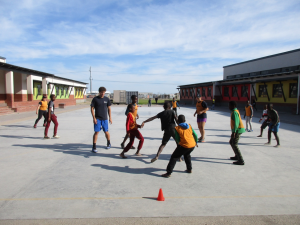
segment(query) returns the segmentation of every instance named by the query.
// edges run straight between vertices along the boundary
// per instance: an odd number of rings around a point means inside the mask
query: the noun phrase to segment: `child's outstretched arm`
[[[157,118],[157,114],[156,116],[154,116],[144,121],[141,125],[141,127],[143,127],[145,123],[150,122]]]

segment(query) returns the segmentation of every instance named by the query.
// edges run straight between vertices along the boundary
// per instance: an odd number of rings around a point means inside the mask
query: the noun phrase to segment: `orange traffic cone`
[[[165,201],[165,198],[164,198],[162,189],[159,190],[159,194],[157,200],[158,201]]]

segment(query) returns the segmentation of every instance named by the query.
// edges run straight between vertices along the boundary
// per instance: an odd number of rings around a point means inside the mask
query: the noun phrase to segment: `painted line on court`
[[[71,197],[69,198],[17,198],[19,199],[15,198],[0,199],[0,201],[48,201],[59,200],[57,201],[64,200],[121,200],[142,199],[156,199],[156,197]],[[165,197],[165,199],[225,199],[244,198],[285,198],[300,197],[300,195],[263,195],[261,196],[183,196]]]

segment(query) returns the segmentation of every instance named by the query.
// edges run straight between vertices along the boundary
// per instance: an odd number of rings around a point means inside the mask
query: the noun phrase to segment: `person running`
[[[161,130],[165,132],[164,133],[162,140],[162,143],[159,148],[157,153],[156,157],[151,160],[151,163],[155,162],[159,157],[164,148],[172,136],[175,141],[175,121],[177,124],[177,117],[174,112],[175,111],[171,110],[171,106],[170,103],[166,102],[165,102],[163,106],[165,110],[154,116],[144,121],[141,126],[144,127],[144,124],[148,122],[152,121],[157,118],[159,118],[161,121]]]
[[[109,149],[111,148],[110,137],[108,126],[108,122],[107,113],[109,116],[109,121],[111,125],[112,123],[111,110],[111,103],[109,98],[105,96],[106,88],[104,87],[100,87],[98,96],[94,97],[91,103],[91,112],[93,119],[94,127],[93,144],[92,151],[93,153],[97,153],[96,145],[98,137],[98,135],[102,128],[105,134],[105,136],[107,140],[107,147],[105,148]]]
[[[138,128],[141,128],[141,126],[136,124],[136,117],[134,116],[135,108],[132,104],[129,104],[129,112],[127,116],[126,125],[126,130],[130,137],[130,141],[120,155],[121,158],[127,158],[125,155],[125,154],[133,145],[135,137],[139,139],[139,143],[137,151],[134,155],[141,156],[140,151],[143,145],[144,141],[144,139],[142,135],[138,130]]]
[[[149,98],[148,103],[148,107],[151,107],[151,98]]]
[[[262,124],[261,128],[260,135],[256,136],[258,137],[262,137],[263,133],[263,131],[268,125],[269,127],[270,120],[268,118],[268,114],[267,105],[265,105],[262,116],[259,121],[260,123],[263,119],[264,121]]]
[[[44,122],[43,126],[45,127],[47,123],[47,110],[48,106],[47,97],[46,95],[43,95],[42,100],[40,101],[36,110],[36,114],[38,114],[38,117],[35,122],[34,127],[35,129],[37,126],[37,124],[42,117],[44,117]]]
[[[273,132],[274,135],[277,142],[277,145],[273,147],[280,147],[280,142],[278,134],[279,129],[280,125],[280,119],[277,111],[273,109],[273,104],[269,104],[267,105],[268,113],[268,118],[270,121],[268,133],[268,142],[264,145],[271,145],[271,133]]]
[[[241,134],[245,132],[245,129],[239,112],[237,109],[237,105],[235,101],[230,101],[229,104],[229,110],[231,110],[231,120],[230,118],[231,124],[231,128],[232,132],[231,137],[229,142],[235,154],[235,156],[234,157],[230,157],[231,160],[238,160],[232,163],[234,164],[237,165],[245,165],[244,160],[238,146],[239,139],[241,135]]]
[[[178,103],[175,99],[176,98],[173,98],[172,103],[172,109],[174,110],[176,117],[177,115],[177,108],[178,106],[180,110],[180,107]]]
[[[59,138],[59,136],[57,134],[58,125],[59,125],[57,121],[57,117],[54,113],[55,109],[54,101],[56,100],[56,96],[53,94],[51,94],[50,97],[51,100],[48,105],[48,116],[47,123],[45,129],[44,139],[50,139],[50,137],[48,137],[48,132],[51,122],[51,120],[54,124],[54,133],[53,138]]]
[[[253,132],[252,127],[252,123],[251,125],[253,114],[253,109],[251,103],[250,105],[250,101],[247,101],[247,106],[245,107],[245,111],[244,118],[244,120],[246,116],[246,131],[251,132]],[[250,128],[248,131],[248,123]]]
[[[171,157],[166,170],[168,172],[162,175],[162,177],[164,177],[169,178],[171,175],[176,164],[176,163],[181,157],[183,154],[187,169],[186,172],[188,173],[192,173],[191,153],[197,145],[197,135],[195,131],[193,129],[190,124],[185,123],[185,116],[183,115],[179,115],[178,120],[179,125],[175,127],[175,139],[178,144],[177,147],[171,156]]]
[[[138,99],[136,95],[132,95],[131,97],[132,103],[131,103],[135,108],[134,115],[136,119],[139,119],[138,110],[138,105],[137,103]],[[121,144],[121,148],[124,149],[124,145],[130,135],[131,134],[126,132],[126,134],[122,143]],[[127,116],[129,112],[129,106],[128,104],[126,111],[125,110],[125,115]],[[133,147],[132,145],[131,149],[135,149],[134,145]]]
[[[205,128],[205,124],[207,121],[207,113],[206,113],[209,109],[206,102],[202,100],[201,96],[198,95],[196,98],[197,101],[196,106],[196,112],[194,113],[194,117],[195,117],[197,113],[197,122],[198,126],[201,136],[198,141],[201,142],[205,142],[205,131],[204,126]]]
[[[215,99],[213,97],[212,104],[212,110],[216,109],[215,108]]]

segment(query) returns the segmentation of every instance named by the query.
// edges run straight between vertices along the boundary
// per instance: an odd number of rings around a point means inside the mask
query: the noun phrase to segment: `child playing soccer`
[[[138,105],[137,103],[138,99],[136,95],[133,95],[131,96],[132,104],[135,108],[135,112],[133,114],[137,120],[138,118],[139,120],[138,109]],[[124,145],[129,136],[130,136],[129,133],[126,133],[125,137],[122,143],[121,144],[121,148],[124,149]],[[129,112],[129,104],[125,112],[126,117],[127,116]],[[134,145],[133,147],[132,145],[131,149],[135,149]]]
[[[141,128],[141,126],[136,124],[136,117],[134,116],[135,108],[132,104],[129,104],[128,106],[129,112],[127,116],[126,127],[127,135],[128,133],[130,137],[130,141],[120,155],[121,158],[127,158],[125,155],[125,154],[133,145],[135,137],[139,139],[140,140],[139,143],[137,151],[135,154],[138,156],[141,156],[140,151],[143,145],[144,141],[144,139],[142,135],[138,130],[138,128]]]
[[[168,172],[162,175],[162,177],[170,178],[171,174],[176,164],[176,163],[181,157],[183,154],[187,168],[186,172],[188,173],[192,173],[192,168],[191,157],[190,155],[196,145],[198,147],[197,143],[197,139],[198,139],[197,135],[193,129],[189,124],[185,123],[185,116],[183,115],[179,115],[178,119],[178,123],[179,125],[175,127],[175,138],[178,145],[172,155],[166,170]]]
[[[56,96],[53,94],[52,93],[50,97],[51,99],[51,100],[48,105],[48,118],[47,123],[45,129],[45,134],[44,139],[50,139],[50,137],[48,137],[48,130],[50,126],[52,120],[55,126],[54,127],[54,133],[53,138],[59,138],[59,136],[57,134],[58,124],[56,115],[54,113],[55,108],[54,103]]]
[[[267,105],[265,105],[261,119],[259,121],[260,123],[263,119],[264,121],[261,126],[261,131],[259,136],[256,137],[262,137],[263,133],[263,131],[268,125],[269,127],[270,120],[268,118],[268,114]]]
[[[236,107],[237,107],[237,105],[235,101],[230,101],[229,104],[229,108],[232,112],[231,113],[231,120],[230,118],[231,123],[231,127],[232,131],[231,138],[229,142],[235,154],[235,156],[234,157],[230,157],[231,160],[238,160],[232,163],[234,164],[237,165],[244,165],[244,161],[238,146],[238,142],[241,134],[245,132],[245,129],[239,112]]]

